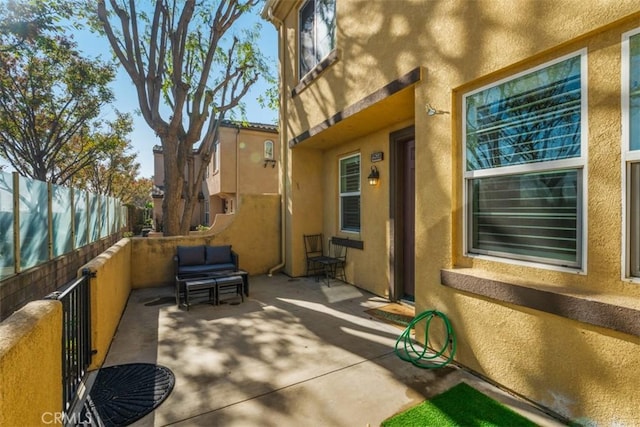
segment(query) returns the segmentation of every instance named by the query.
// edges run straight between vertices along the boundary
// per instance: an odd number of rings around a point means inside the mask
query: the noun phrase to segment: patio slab
[[[155,363],[170,368],[177,379],[172,393],[155,411],[134,424],[138,426],[191,425],[214,426],[289,426],[309,425],[336,426],[377,426],[385,419],[463,381],[510,406],[540,425],[555,426],[563,425],[525,402],[505,393],[454,365],[437,370],[420,369],[399,359],[392,350],[401,329],[373,318],[364,311],[390,302],[355,287],[333,281],[330,287],[307,278],[293,279],[283,275],[251,277],[251,296],[239,304],[232,300],[217,307],[203,302],[192,305],[189,311],[176,307],[172,287],[141,289],[132,292],[105,362],[105,366],[138,362]]]

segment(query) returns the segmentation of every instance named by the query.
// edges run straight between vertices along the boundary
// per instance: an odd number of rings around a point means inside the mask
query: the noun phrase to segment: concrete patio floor
[[[137,362],[154,363],[168,367],[175,374],[175,386],[169,397],[153,412],[134,424],[138,426],[178,425],[183,426],[378,426],[383,420],[463,381],[511,407],[540,425],[551,426],[563,425],[530,405],[496,388],[463,370],[451,365],[438,370],[420,369],[399,359],[393,351],[396,338],[402,331],[397,327],[372,318],[364,311],[390,302],[350,285],[335,281],[329,287],[308,278],[292,279],[284,275],[251,277],[250,297],[238,305],[233,301],[217,306],[202,303],[191,306],[190,310],[176,307],[172,287],[136,290],[132,292],[110,349],[104,366]]]

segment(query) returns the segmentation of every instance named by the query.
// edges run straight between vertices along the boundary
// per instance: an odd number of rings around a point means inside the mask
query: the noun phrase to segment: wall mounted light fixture
[[[376,166],[371,166],[371,170],[369,176],[368,174],[368,179],[369,185],[374,186],[378,185],[379,179],[379,172]]]
[[[425,109],[427,113],[428,116],[431,116],[445,114],[450,114],[450,112],[442,110],[434,109],[436,108],[432,107],[430,103],[427,103],[425,107]]]

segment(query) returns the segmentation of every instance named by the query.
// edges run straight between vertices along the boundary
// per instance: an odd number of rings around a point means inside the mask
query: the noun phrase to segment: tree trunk
[[[182,218],[181,233],[187,235],[188,235],[190,229],[191,223],[191,217],[192,219],[194,209],[198,199],[196,198],[192,197],[189,199],[185,199],[184,208],[182,214]]]
[[[218,123],[224,119],[225,113],[237,107],[261,73],[269,74],[263,58],[251,43],[258,33],[250,30],[242,40],[235,36],[228,46],[222,37],[242,15],[258,4],[259,0],[225,0],[212,7],[207,3],[188,0],[181,2],[154,1],[153,14],[139,20],[135,2],[97,0],[97,13],[114,53],[131,78],[135,86],[142,115],[161,140],[164,160],[163,232],[166,236],[187,235],[190,228],[192,215],[198,203],[207,160],[216,137]],[[203,141],[205,150],[205,160],[196,172],[191,160],[194,144]],[[167,120],[162,119],[159,108],[164,99],[171,110]],[[119,34],[112,29],[110,19],[122,29]]]
[[[173,141],[168,138],[161,138],[164,154],[163,158],[165,175],[164,178],[164,194],[162,206],[163,210],[163,232],[165,236],[172,236],[184,234],[181,229],[181,223],[182,211],[181,207],[184,178],[184,168],[180,167],[175,157],[167,153],[176,153],[178,144],[177,138]]]

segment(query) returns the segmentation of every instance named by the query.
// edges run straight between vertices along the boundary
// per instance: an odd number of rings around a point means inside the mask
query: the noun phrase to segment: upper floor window
[[[625,192],[623,196],[626,200],[626,231],[628,238],[624,240],[628,245],[626,252],[627,261],[626,266],[626,276],[640,277],[640,29],[623,34],[622,47],[622,100],[623,156],[625,163],[625,178],[626,182],[623,186]]]
[[[267,160],[274,160],[274,142],[271,140],[265,140],[264,143],[264,159]]]
[[[219,141],[214,142],[213,153],[213,172],[215,173],[219,171],[220,167],[220,145]]]
[[[335,48],[336,4],[336,0],[307,0],[299,11],[299,64],[300,78],[310,71]]]
[[[340,176],[340,228],[342,231],[355,232],[360,232],[360,154],[350,155],[339,160]]]
[[[586,144],[586,56],[577,54],[553,62],[466,94],[463,101],[464,115],[464,143],[466,216],[465,221],[465,249],[468,254],[481,254],[578,268],[582,266],[584,153]]]
[[[626,55],[627,60],[623,67],[628,68],[628,77],[623,84],[627,93],[625,97],[628,99],[628,115],[626,119],[629,128],[628,137],[629,150],[640,150],[640,28],[630,35],[626,36],[625,44],[626,48]]]

